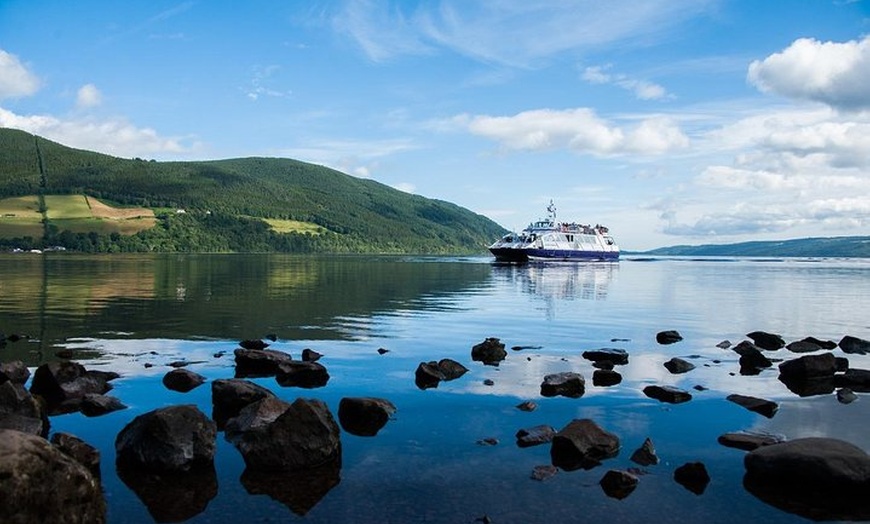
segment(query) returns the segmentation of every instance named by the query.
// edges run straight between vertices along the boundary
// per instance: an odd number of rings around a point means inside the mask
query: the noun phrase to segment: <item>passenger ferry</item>
[[[574,223],[561,223],[556,221],[556,208],[552,200],[547,209],[548,217],[532,223],[519,233],[510,232],[488,247],[498,262],[527,262],[531,260],[619,260],[619,248],[607,227],[597,224],[593,226]]]

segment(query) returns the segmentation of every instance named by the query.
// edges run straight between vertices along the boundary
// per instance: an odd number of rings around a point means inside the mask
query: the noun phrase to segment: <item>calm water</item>
[[[715,347],[723,339],[740,342],[750,330],[780,332],[787,341],[813,336],[838,341],[846,334],[870,339],[870,260],[748,260],[626,259],[614,264],[493,265],[489,258],[325,258],[245,255],[100,257],[5,255],[0,258],[0,333],[28,333],[32,338],[1,349],[4,360],[22,359],[33,368],[68,347],[86,367],[119,371],[112,394],[131,407],[96,419],[75,414],[52,417],[52,431],[70,431],[101,449],[103,481],[111,522],[152,522],[156,519],[201,522],[261,521],[470,523],[487,514],[494,523],[535,522],[800,522],[804,519],[764,504],[742,488],[743,452],[718,445],[716,437],[726,432],[745,430],[773,432],[789,438],[832,435],[870,451],[870,397],[842,406],[833,395],[799,398],[778,381],[775,367],[753,377],[740,376],[736,353]],[[148,506],[115,474],[113,438],[135,416],[164,405],[194,403],[211,414],[209,383],[185,394],[167,391],[160,382],[172,360],[202,361],[188,368],[212,379],[233,377],[233,350],[241,339],[267,337],[278,335],[271,348],[289,352],[297,359],[304,347],[320,352],[332,378],[326,387],[312,390],[279,387],[272,379],[254,379],[285,399],[320,398],[336,413],[343,396],[377,396],[392,400],[399,412],[375,438],[342,434],[343,453],[339,484],[306,505],[287,503],[288,493],[250,494],[240,480],[245,465],[237,451],[219,435],[216,461],[218,492],[199,513],[167,514],[161,505]],[[528,478],[534,466],[550,463],[549,445],[520,449],[513,440],[516,430],[546,423],[560,429],[574,418],[591,418],[621,438],[622,452],[595,469],[560,473],[543,483]],[[650,436],[662,463],[647,468],[636,490],[622,501],[606,497],[597,483],[607,470],[634,467],[628,456]],[[593,387],[591,363],[580,356],[583,351],[606,347],[624,348],[631,356],[619,386]],[[417,363],[447,357],[460,361],[471,370],[463,378],[423,391],[413,384]],[[545,374],[571,370],[587,377],[586,395],[578,399],[540,397],[538,388]],[[470,361],[470,347],[488,337],[498,337],[508,346],[526,346],[495,367]],[[712,479],[703,495],[692,494],[673,480],[673,469],[689,461],[704,461]],[[695,394],[689,403],[669,406],[647,398],[640,391],[648,384],[674,384]],[[770,420],[725,400],[733,392],[779,401],[780,411]],[[661,364],[673,356],[691,358],[698,368],[683,375],[671,375]],[[669,346],[657,345],[654,334],[665,329],[677,329],[685,340]],[[870,356],[848,355],[852,367],[870,368]],[[514,407],[527,399],[540,406],[529,414]],[[202,497],[202,493],[166,494],[161,499]],[[767,355],[781,359],[797,357],[784,349]],[[494,447],[476,443],[486,437],[500,440]]]

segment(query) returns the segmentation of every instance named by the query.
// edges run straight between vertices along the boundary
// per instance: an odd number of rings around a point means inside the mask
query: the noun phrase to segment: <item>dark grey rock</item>
[[[212,466],[216,447],[216,425],[194,405],[180,405],[160,408],[138,416],[122,429],[115,441],[118,466],[161,472],[180,472],[202,467]]]
[[[608,361],[615,365],[624,365],[628,364],[629,356],[625,350],[616,348],[602,348],[600,349],[584,351],[582,354],[583,358],[595,362],[604,361]]]
[[[756,331],[746,334],[746,336],[753,340],[754,344],[763,349],[774,351],[785,347],[785,342],[779,334],[775,334],[762,331]]]
[[[375,436],[386,424],[396,411],[396,406],[386,399],[369,397],[345,397],[340,400],[338,413],[339,423],[344,430],[351,434],[359,436]]]
[[[307,362],[315,362],[321,359],[323,355],[318,352],[308,348],[304,348],[302,352],[302,361]]]
[[[802,342],[805,342],[818,345],[825,350],[831,350],[836,348],[838,344],[834,341],[830,340],[825,340],[819,339],[815,337],[810,336],[803,339],[802,338]]]
[[[234,350],[235,362],[236,363],[235,374],[235,378],[258,377],[277,376],[281,363],[292,362],[292,357],[287,353],[275,350],[239,348]]]
[[[276,376],[276,382],[283,387],[299,387],[309,389],[323,387],[328,383],[330,376],[326,368],[318,362],[306,361],[286,361],[279,364]]]
[[[731,347],[732,343],[728,340],[723,340],[716,344],[716,347],[722,349],[727,349]]]
[[[689,462],[675,469],[673,477],[675,481],[691,492],[697,495],[702,495],[710,481],[709,475],[704,464],[700,462]]]
[[[82,464],[70,457],[41,437],[8,429],[0,429],[0,486],[0,521],[8,523],[52,522],[75,523],[106,523],[106,508],[105,499],[99,482]]]
[[[779,364],[780,376],[780,380],[804,380],[820,378],[831,378],[837,370],[837,363],[833,354],[829,353],[814,355],[805,355],[801,357],[783,362]]]
[[[267,348],[270,344],[258,339],[247,339],[239,342],[239,346],[244,349],[253,350],[263,350]]]
[[[554,466],[550,465],[538,465],[534,467],[530,477],[534,480],[542,481],[550,479],[558,473],[558,469]]]
[[[687,391],[671,386],[650,385],[650,386],[645,387],[643,391],[646,396],[662,402],[674,404],[686,402],[692,399],[692,395]]]
[[[242,408],[266,397],[275,397],[274,393],[266,388],[248,380],[242,379],[218,379],[211,382],[213,411],[212,415],[219,429],[223,428],[229,419],[238,415]]]
[[[567,471],[579,469],[591,469],[599,464],[603,460],[614,457],[618,454],[620,447],[619,438],[614,434],[607,431],[590,419],[575,419],[555,434],[552,440],[550,454],[553,465]]]
[[[634,491],[638,484],[639,478],[635,475],[629,472],[620,470],[609,470],[601,479],[599,483],[606,496],[620,500],[624,499]]]
[[[0,428],[20,431],[31,434],[45,437],[49,430],[49,421],[40,404],[22,385],[12,381],[7,381],[0,384]]]
[[[22,385],[24,385],[30,377],[30,372],[27,366],[22,361],[18,360],[16,361],[0,363],[0,383],[8,381]]]
[[[162,382],[167,389],[179,392],[187,392],[192,390],[204,383],[206,379],[202,375],[186,369],[174,369],[164,375]]]
[[[870,341],[852,336],[846,335],[839,341],[838,345],[843,352],[849,354],[859,354],[864,355],[870,353]]]
[[[88,394],[83,397],[79,404],[79,409],[84,416],[91,417],[95,417],[104,415],[116,411],[122,410],[128,408],[119,399],[113,396],[94,394]]]
[[[717,440],[723,446],[749,451],[765,446],[781,443],[786,440],[783,436],[766,433],[756,432],[731,432],[719,436]]]
[[[562,373],[551,374],[545,376],[540,388],[541,395],[547,397],[563,396],[571,398],[580,398],[585,392],[585,379],[581,374],[574,372],[560,372]]]
[[[77,461],[87,468],[97,480],[101,477],[100,463],[101,455],[98,449],[79,438],[69,433],[61,432],[52,434],[51,443],[64,453]]]
[[[537,409],[537,404],[532,401],[524,401],[515,407],[520,410],[526,412],[531,412]]]
[[[544,424],[532,427],[520,429],[515,434],[517,446],[523,448],[549,443],[551,442],[556,432],[552,426]]]
[[[634,451],[630,458],[630,460],[642,466],[649,466],[659,464],[659,459],[657,455],[653,444],[650,438],[646,438],[642,445]]]
[[[741,375],[755,375],[759,374],[761,370],[771,367],[773,364],[771,360],[766,357],[758,347],[753,344],[749,343],[741,346],[737,346],[741,348],[739,353],[740,355],[739,362]]]
[[[87,371],[81,364],[67,361],[61,361],[44,364],[38,367],[34,374],[31,384],[30,391],[33,395],[41,396],[45,401],[48,414],[60,413],[62,404],[69,401],[78,401],[88,394],[104,394],[110,390],[111,386],[108,382],[107,375],[103,373]]]
[[[439,361],[421,362],[418,367],[415,373],[415,382],[418,388],[423,389],[436,388],[441,381],[447,381],[454,380],[464,375],[468,370],[466,367],[452,359],[446,358]]]
[[[622,374],[612,370],[596,369],[593,373],[592,381],[594,386],[599,387],[609,387],[621,383],[622,379]]]
[[[681,341],[683,338],[679,332],[675,330],[667,330],[656,333],[656,341],[660,344],[664,345],[671,344]]]
[[[844,387],[856,392],[866,393],[870,392],[870,370],[854,368],[850,368],[840,375],[835,375],[834,380],[834,385],[838,387]]]
[[[858,399],[857,395],[849,388],[842,388],[837,390],[836,394],[838,402],[845,404],[849,404],[853,402]]]
[[[505,350],[505,344],[500,342],[500,339],[493,337],[489,337],[482,342],[477,344],[472,347],[471,354],[472,360],[482,362],[487,365],[497,365],[506,358],[507,354]]]
[[[786,349],[792,352],[797,353],[810,353],[822,350],[823,349],[820,345],[810,341],[804,340],[795,341],[790,343],[786,345]]]
[[[767,400],[754,397],[735,394],[731,394],[726,397],[726,399],[739,405],[749,410],[762,415],[768,418],[772,418],[776,413],[778,409],[778,404],[772,401]]]
[[[454,360],[447,358],[439,360],[437,366],[444,378],[442,380],[450,381],[459,378],[469,371],[468,369],[460,363]]]
[[[664,363],[664,367],[673,374],[682,374],[695,369],[695,365],[683,359],[676,357],[671,358],[671,359]]]

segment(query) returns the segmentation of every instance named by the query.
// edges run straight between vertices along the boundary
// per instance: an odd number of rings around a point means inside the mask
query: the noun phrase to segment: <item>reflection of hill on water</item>
[[[618,262],[543,262],[516,266],[498,266],[496,270],[502,277],[508,278],[522,289],[524,293],[547,300],[606,300],[609,286],[619,268]]]

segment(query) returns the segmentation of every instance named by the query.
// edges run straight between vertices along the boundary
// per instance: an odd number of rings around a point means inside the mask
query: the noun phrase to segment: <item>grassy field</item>
[[[326,232],[323,227],[313,223],[292,220],[272,219],[264,219],[276,233],[307,233],[316,235]]]
[[[26,237],[41,238],[43,234],[42,215],[39,211],[39,205],[37,196],[28,196],[0,199],[0,237],[12,238],[17,237]]]
[[[131,235],[150,228],[156,224],[156,219],[152,210],[144,208],[127,208],[110,206],[96,199],[82,195],[45,195],[46,216],[50,224],[62,231],[67,230],[77,233],[87,233],[93,231],[105,234],[117,232],[123,235]],[[41,239],[43,232],[42,215],[39,211],[38,197],[33,196],[0,199],[0,237],[8,238],[30,236]]]

